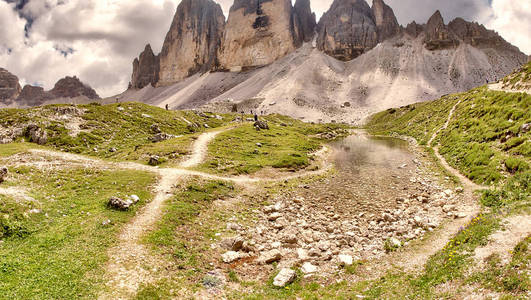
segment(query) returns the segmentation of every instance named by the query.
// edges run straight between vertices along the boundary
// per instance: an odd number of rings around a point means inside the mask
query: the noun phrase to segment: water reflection
[[[377,137],[372,137],[362,134],[350,136],[342,140],[330,144],[336,151],[335,160],[336,166],[339,170],[356,174],[363,168],[371,167],[372,168],[391,168],[396,169],[401,164],[410,160],[412,155],[408,150],[408,143],[402,140],[393,138]]]

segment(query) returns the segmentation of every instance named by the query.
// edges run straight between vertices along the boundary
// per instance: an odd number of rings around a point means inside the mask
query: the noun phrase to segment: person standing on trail
[[[168,112],[169,109],[169,105],[167,104],[166,103],[165,107]]]
[[[255,112],[254,117],[255,122],[259,121],[258,120],[258,116]]]

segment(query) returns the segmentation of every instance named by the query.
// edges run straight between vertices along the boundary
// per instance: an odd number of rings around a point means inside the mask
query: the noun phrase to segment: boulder
[[[308,262],[306,262],[302,265],[301,270],[304,274],[308,274],[315,273],[317,272],[318,268],[312,264]]]
[[[148,164],[152,166],[156,166],[161,164],[163,162],[160,159],[160,157],[156,155],[154,155],[150,157]]]
[[[198,72],[206,72],[214,68],[217,64],[217,54],[221,41],[225,26],[225,17],[220,5],[211,0],[183,0],[179,5],[169,31],[166,36],[160,55],[160,73],[158,85],[167,85],[174,83]]]
[[[265,121],[257,121],[254,123],[254,127],[260,129],[265,130],[269,130],[269,127],[267,122]]]
[[[222,255],[222,261],[225,263],[232,263],[242,258],[242,255],[239,253],[235,251],[228,251]]]
[[[262,254],[258,261],[263,264],[271,264],[271,263],[280,261],[282,259],[282,255],[279,250],[275,249],[273,250],[271,250]]]
[[[36,143],[40,145],[42,145],[46,144],[48,140],[48,136],[46,131],[42,129],[38,126],[34,124],[31,124],[26,128],[25,135],[29,140],[31,142]]]
[[[8,174],[8,169],[5,167],[1,167],[0,170],[0,183],[3,183],[5,180]]]
[[[124,200],[117,197],[111,197],[109,200],[108,205],[110,208],[118,210],[125,211],[129,209],[134,203],[134,201],[130,199]]]
[[[345,266],[349,266],[353,264],[353,257],[349,255],[341,254],[339,255],[338,256],[338,260],[340,264],[340,265]]]
[[[531,129],[531,123],[527,123],[523,124],[520,128],[520,132],[522,133],[526,133],[530,131]]]
[[[275,277],[273,283],[274,286],[279,287],[283,287],[291,283],[295,280],[296,276],[296,272],[293,270],[287,268],[283,268]]]

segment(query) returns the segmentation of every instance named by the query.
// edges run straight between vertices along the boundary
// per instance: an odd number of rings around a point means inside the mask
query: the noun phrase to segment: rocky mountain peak
[[[459,42],[456,37],[448,28],[445,24],[442,15],[438,9],[429,19],[426,25],[425,36],[425,40],[426,48],[430,50],[436,50],[440,49],[453,48],[458,46]]]
[[[301,37],[304,42],[308,42],[312,40],[314,36],[316,27],[317,26],[315,13],[313,13],[311,9],[310,0],[297,0],[294,6],[294,15],[295,15]]]
[[[6,70],[0,67],[0,103],[2,102],[6,103],[11,101],[17,98],[21,91],[21,86],[20,86],[18,77],[12,74]]]
[[[166,36],[160,56],[160,62],[159,85],[165,85],[177,82],[185,78],[198,72],[205,72],[214,68],[217,63],[217,52],[220,45],[225,25],[225,18],[220,5],[211,0],[183,0],[178,7],[172,24],[169,31]]]
[[[95,91],[95,90],[81,82],[76,76],[71,77],[67,76],[56,83],[53,89],[48,92],[57,98],[73,98],[81,96],[84,96],[90,99],[101,99]]]
[[[293,7],[290,0],[236,0],[231,8],[222,41],[222,46],[219,52],[220,69],[226,70],[239,71],[243,69],[257,67],[269,64],[295,50],[302,43],[299,35],[300,29],[295,27],[298,22],[294,19]]]
[[[378,44],[378,27],[376,26],[374,13],[365,0],[335,0],[332,4],[331,8],[324,14],[319,23],[317,45],[319,49],[331,56],[344,61],[352,60]]]
[[[141,89],[149,85],[155,86],[159,79],[160,64],[159,57],[154,54],[150,44],[147,44],[143,52],[140,54],[139,58],[136,58],[133,63],[133,73],[131,83],[131,87],[137,89]]]
[[[400,32],[400,27],[397,20],[392,8],[385,4],[383,0],[373,0],[373,4],[372,8],[376,24],[378,31],[379,40],[380,42],[394,36]]]

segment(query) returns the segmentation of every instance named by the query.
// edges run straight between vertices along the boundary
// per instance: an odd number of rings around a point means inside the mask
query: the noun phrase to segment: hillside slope
[[[198,107],[208,104],[204,109],[230,112],[234,104],[240,104],[241,110],[251,110],[268,113],[278,113],[309,121],[360,123],[371,114],[385,109],[433,99],[449,93],[462,92],[505,76],[525,62],[525,55],[517,55],[508,49],[477,48],[465,43],[456,48],[432,51],[424,48],[424,35],[422,32],[416,39],[406,34],[387,40],[359,57],[349,62],[343,62],[326,55],[308,43],[294,52],[268,66],[240,73],[207,73],[203,75],[195,75],[171,86],[154,88],[150,86],[140,90],[129,90],[118,96],[107,99],[107,101],[139,101],[163,107],[167,104],[174,109]],[[255,99],[250,105],[248,99]]]
[[[384,134],[407,135],[415,138],[422,144],[427,144],[432,140],[433,145],[438,145],[439,151],[450,164],[470,179],[479,184],[491,184],[502,188],[503,192],[518,190],[521,194],[515,194],[508,198],[526,198],[530,195],[531,169],[531,95],[524,93],[516,93],[490,90],[486,87],[480,87],[465,93],[446,96],[435,101],[406,106],[398,109],[389,109],[372,116],[366,127],[374,134]],[[449,119],[447,128],[443,127],[453,107],[455,112]],[[508,78],[514,78],[515,73]]]

